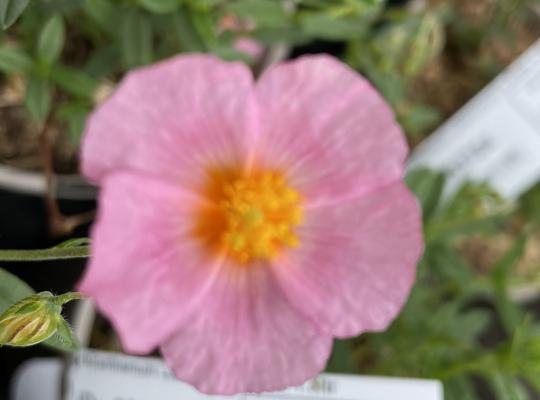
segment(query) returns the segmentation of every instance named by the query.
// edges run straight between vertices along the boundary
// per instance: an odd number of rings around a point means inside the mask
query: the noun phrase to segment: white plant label
[[[75,355],[66,375],[66,400],[222,400],[226,399],[249,400],[257,399],[264,400],[386,400],[443,400],[443,390],[439,381],[411,379],[374,377],[333,374],[324,374],[300,387],[290,389],[283,392],[254,395],[245,394],[231,397],[203,395],[190,386],[175,379],[161,360],[155,358],[127,356],[121,354],[90,350],[86,350]],[[59,360],[50,360],[48,364],[41,359],[26,365],[18,374],[18,378],[14,385],[14,400],[58,400],[58,392],[47,395],[42,388],[47,386],[40,383],[40,379],[59,383],[58,377],[45,376],[46,373],[60,375]],[[49,363],[57,363],[56,368]]]
[[[453,192],[466,180],[487,181],[502,195],[509,199],[515,199],[540,180],[540,41],[538,41],[490,84],[418,147],[412,155],[408,169],[424,166],[448,172],[448,191]]]

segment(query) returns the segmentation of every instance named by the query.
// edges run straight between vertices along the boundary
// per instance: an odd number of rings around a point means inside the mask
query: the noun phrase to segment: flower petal
[[[330,335],[321,334],[314,324],[292,308],[283,295],[267,265],[226,266],[206,297],[194,314],[193,318],[160,347],[166,362],[177,377],[195,386],[202,392],[213,394],[235,394],[241,392],[256,392],[271,391],[301,384],[318,373],[323,369],[331,349],[332,339]]]
[[[113,95],[94,112],[88,122],[82,146],[82,170],[87,177],[99,183],[107,173],[114,170],[127,169],[142,171],[172,180],[177,184],[189,185],[200,181],[200,173],[205,174],[204,168],[214,168],[223,164],[230,166],[248,157],[252,135],[256,130],[255,104],[252,100],[253,80],[250,71],[242,63],[228,63],[207,55],[183,55],[130,72]]]
[[[366,80],[348,67],[329,56],[320,55],[303,57],[294,61],[277,65],[266,71],[257,84],[257,92],[264,119],[262,126],[264,130],[259,147],[263,150],[259,156],[268,164],[276,164],[286,171],[291,171],[292,184],[303,193],[310,202],[318,203],[368,192],[374,188],[401,177],[403,172],[403,163],[407,153],[406,142],[390,108]]]
[[[299,229],[301,245],[297,250],[290,253],[274,265],[274,271],[291,302],[327,332],[339,337],[355,336],[365,331],[383,331],[396,316],[403,305],[414,282],[417,263],[422,253],[421,220],[420,212],[416,201],[404,185],[396,182],[362,197],[353,199],[333,206],[318,207],[307,211],[305,224]]]
[[[211,282],[219,265],[206,257],[204,252],[190,237],[187,231],[192,224],[190,220],[191,211],[189,205],[195,201],[176,187],[163,182],[124,172],[110,175],[104,180],[100,200],[99,214],[92,232],[92,257],[80,286],[82,292],[93,297],[101,310],[114,324],[126,350],[135,353],[146,353],[150,351],[182,324],[189,311],[198,300]]]

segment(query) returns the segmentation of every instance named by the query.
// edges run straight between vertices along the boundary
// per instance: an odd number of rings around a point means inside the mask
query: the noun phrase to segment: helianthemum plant
[[[389,107],[367,81],[339,61],[327,56],[310,56],[269,68],[256,83],[244,64],[223,62],[212,56],[184,55],[129,73],[117,90],[89,119],[82,147],[82,170],[87,177],[101,186],[99,215],[93,229],[92,259],[79,289],[93,298],[116,327],[127,352],[147,353],[158,347],[175,375],[204,392],[224,394],[271,391],[302,383],[324,369],[334,339],[385,329],[399,312],[414,282],[416,266],[423,249],[420,211],[414,198],[402,182],[407,145]]]

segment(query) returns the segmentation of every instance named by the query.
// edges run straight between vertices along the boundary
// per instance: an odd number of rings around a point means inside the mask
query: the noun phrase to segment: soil
[[[15,75],[6,80],[0,82],[0,163],[6,165],[33,171],[42,170],[42,155],[40,139],[41,126],[32,121],[29,117],[23,103],[26,86],[24,80],[21,76]],[[77,146],[67,136],[64,126],[58,122],[54,122],[51,129],[52,135],[54,170],[59,173],[73,173],[77,171]]]
[[[446,120],[486,85],[499,73],[536,41],[540,38],[540,15],[528,10],[528,12],[512,14],[506,22],[504,31],[494,31],[475,44],[463,44],[463,35],[456,26],[450,24],[447,30],[447,41],[444,52],[426,68],[418,79],[412,84],[410,95],[416,101],[435,107],[441,111]],[[494,18],[498,0],[430,0],[429,5],[434,8],[450,4],[454,6],[458,14],[456,19],[459,23],[460,29],[486,28],[495,23]]]

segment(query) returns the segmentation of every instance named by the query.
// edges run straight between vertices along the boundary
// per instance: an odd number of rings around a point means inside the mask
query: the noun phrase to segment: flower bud
[[[61,314],[61,305],[57,305],[51,292],[42,292],[26,298],[16,303],[5,311],[0,317],[0,346],[5,345],[21,347],[30,346],[41,342],[52,336],[58,328],[59,324],[62,319]]]

